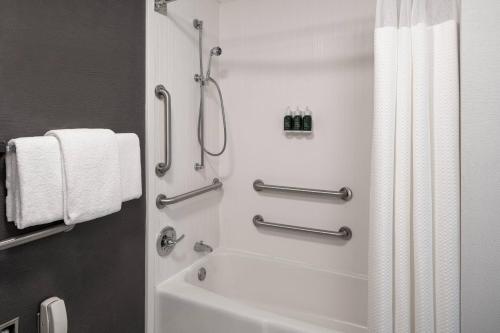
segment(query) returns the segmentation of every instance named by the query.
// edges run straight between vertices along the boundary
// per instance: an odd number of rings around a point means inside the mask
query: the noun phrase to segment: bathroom
[[[4,205],[0,205],[0,333],[132,332],[158,333],[487,332],[500,332],[500,265],[496,198],[500,193],[500,115],[500,62],[495,60],[500,44],[495,32],[500,3],[490,0],[190,0],[47,0],[43,2],[4,0],[0,3],[0,163]],[[57,191],[42,188],[57,174]],[[73,208],[83,213],[75,218]]]

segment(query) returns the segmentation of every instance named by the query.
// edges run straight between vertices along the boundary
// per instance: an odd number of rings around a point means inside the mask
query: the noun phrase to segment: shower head
[[[208,79],[210,76],[211,71],[212,57],[215,56],[219,56],[222,54],[222,50],[221,47],[218,46],[211,48],[209,60],[207,73],[206,76]]]
[[[222,50],[221,47],[217,46],[211,49],[210,54],[211,56],[215,55],[216,56],[220,56],[222,54]]]

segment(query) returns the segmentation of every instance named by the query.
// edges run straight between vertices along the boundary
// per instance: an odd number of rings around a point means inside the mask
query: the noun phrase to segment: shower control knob
[[[194,76],[194,80],[195,82],[199,82],[202,81],[202,78],[200,74],[195,74]]]
[[[169,254],[174,248],[176,244],[182,240],[185,236],[184,234],[177,238],[176,230],[172,227],[168,226],[163,229],[158,236],[157,241],[157,251],[160,256],[165,256]]]

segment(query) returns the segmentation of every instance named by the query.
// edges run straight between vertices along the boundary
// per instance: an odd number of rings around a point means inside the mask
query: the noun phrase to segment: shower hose
[[[224,138],[223,145],[220,151],[215,153],[208,151],[202,142],[201,138],[202,132],[201,123],[202,115],[203,101],[200,99],[199,115],[198,120],[198,141],[200,145],[204,152],[211,156],[219,156],[223,154],[226,149],[227,143],[227,133],[226,118],[224,105],[222,93],[220,88],[217,82],[213,78],[209,76],[207,80],[213,83],[217,90],[219,97],[221,109],[222,122],[223,124]]]

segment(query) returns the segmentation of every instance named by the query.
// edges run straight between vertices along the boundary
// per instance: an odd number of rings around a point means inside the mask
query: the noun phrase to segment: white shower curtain
[[[395,333],[414,332],[460,332],[460,299],[459,295],[460,263],[460,190],[459,123],[458,0],[378,0],[375,36],[375,96],[371,185],[369,264],[369,313],[368,324],[370,332]]]

